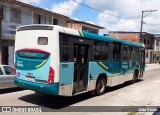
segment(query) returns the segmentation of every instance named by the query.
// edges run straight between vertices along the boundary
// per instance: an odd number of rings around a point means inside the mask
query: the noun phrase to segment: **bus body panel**
[[[107,78],[109,78],[107,81],[107,85],[110,86],[111,80],[110,78],[112,77],[112,72],[111,74],[112,68],[112,62],[106,61],[108,62],[89,62],[89,67],[88,76],[89,82],[88,91],[94,90],[96,86],[96,82],[99,75],[102,74],[106,74]]]
[[[51,56],[48,57],[48,59],[42,60],[37,60],[35,61],[34,59],[30,59],[20,58],[16,52],[16,68],[17,78],[24,80],[29,80],[29,79],[30,77],[34,77],[34,79],[30,79],[31,80],[33,81],[31,82],[40,82],[47,83],[48,81],[49,72],[50,66]]]
[[[73,80],[74,76],[73,78],[74,74],[74,62],[72,62],[66,63],[68,62],[64,63],[66,62],[61,62],[60,65],[60,78],[59,91],[59,95],[70,96],[72,96],[73,82]]]
[[[29,89],[40,92],[49,94],[54,95],[58,95],[59,91],[59,84],[60,83],[56,82],[52,84],[46,84],[42,83],[32,82],[26,80],[18,79],[20,78],[15,78],[14,81],[16,86],[23,87],[21,88]]]
[[[60,42],[59,41],[57,38],[59,37],[59,31],[55,29],[55,32],[53,28],[53,30],[30,30],[20,31],[16,33],[15,52],[15,59],[16,71],[16,75],[15,84],[21,87],[34,90],[37,91],[49,93],[47,92],[52,91],[48,94],[51,94],[58,95],[59,87],[59,71],[60,71],[59,67],[59,63],[60,61],[58,57],[59,57],[59,44],[56,44]],[[47,59],[32,59],[18,56],[17,52],[22,50],[25,51],[25,49],[33,50],[41,50],[45,52],[49,53],[49,55]],[[50,67],[52,67],[54,71],[54,83],[52,84],[47,84],[49,75]],[[38,38],[40,37],[47,37],[48,39],[48,44],[46,45],[39,45],[38,42]],[[37,55],[41,57],[42,55],[41,53],[34,51],[35,55],[34,53],[35,56],[37,52]],[[27,78],[28,75],[32,75],[28,77],[33,77],[35,78],[34,80],[28,79]],[[26,52],[23,54],[23,52],[22,51],[21,55],[24,55]],[[63,29],[59,30],[63,32]],[[27,38],[25,37],[26,35],[27,37]],[[55,90],[55,91],[53,90],[54,88]],[[36,57],[31,57],[34,58]]]
[[[48,81],[48,77],[50,65],[53,62],[50,62],[52,55],[49,56],[48,59],[37,59],[37,55],[39,52],[37,53],[36,51],[31,54],[28,54],[32,52],[33,51],[29,52],[28,53],[27,49],[34,50],[36,49],[37,50],[51,51],[50,42],[53,42],[51,38],[52,38],[52,31],[46,31],[38,30],[33,33],[30,31],[23,31],[17,32],[16,41],[15,45],[16,45],[15,51],[16,55],[15,53],[16,62],[15,63],[17,71],[16,71],[19,78],[25,80],[28,72],[29,73],[32,74],[31,76],[39,78],[42,78],[39,80],[43,80]],[[44,46],[45,45],[38,45],[38,37],[47,37],[48,39],[48,45]],[[25,53],[23,55],[25,56],[21,57],[17,54],[20,52],[17,51],[22,50],[24,51],[22,52],[19,53]],[[26,55],[36,55],[31,57],[25,58]],[[47,74],[44,75],[43,73],[44,71],[48,71]],[[27,39],[23,36],[27,36],[28,37]],[[40,67],[37,66],[41,65],[40,66]],[[56,59],[56,56],[55,57]],[[36,59],[33,59],[34,58]]]

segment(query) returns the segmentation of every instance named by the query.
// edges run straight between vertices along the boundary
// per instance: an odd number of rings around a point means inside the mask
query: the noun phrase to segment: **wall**
[[[139,33],[116,33],[110,32],[109,35],[111,37],[120,39],[127,40],[135,42],[139,42]]]
[[[67,27],[73,29],[77,30],[81,30],[82,32],[82,25],[79,23],[71,22],[67,22]]]
[[[8,65],[12,66],[13,68],[14,64],[14,46],[9,46],[8,51],[9,55],[8,60]]]
[[[150,63],[150,50],[145,50],[145,54],[147,55],[148,52],[148,57],[146,55],[145,61],[146,64]]]

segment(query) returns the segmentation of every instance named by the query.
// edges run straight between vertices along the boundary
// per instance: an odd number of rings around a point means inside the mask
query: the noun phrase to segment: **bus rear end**
[[[53,26],[24,26],[26,27],[21,27],[17,29],[15,44],[15,65],[14,63],[15,84],[20,87],[27,89],[30,89],[38,92],[42,92],[55,95],[59,95],[58,94],[59,87],[58,80],[55,76],[56,70],[57,69],[56,65],[58,65],[58,58],[56,53],[59,48],[57,46],[53,46],[56,41],[55,35],[53,39]],[[54,57],[54,61],[50,58]],[[52,55],[54,51],[54,55],[53,57]]]

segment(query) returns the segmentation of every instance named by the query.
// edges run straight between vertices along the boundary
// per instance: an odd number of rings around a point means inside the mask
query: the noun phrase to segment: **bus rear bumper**
[[[59,83],[58,82],[56,83],[51,84],[47,84],[32,82],[28,81],[19,79],[20,78],[14,78],[14,82],[16,86],[21,87],[25,89],[28,89],[33,90],[39,92],[45,93],[53,95],[58,95],[59,89]]]

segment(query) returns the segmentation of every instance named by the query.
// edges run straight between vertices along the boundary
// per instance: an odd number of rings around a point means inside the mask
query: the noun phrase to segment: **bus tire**
[[[99,95],[97,96],[104,94],[106,89],[106,80],[105,79],[101,77],[102,78],[98,78],[96,85],[96,87],[95,91],[96,95]]]
[[[137,74],[138,70],[135,70],[133,75],[133,79],[131,80],[131,84],[134,84],[136,82],[138,73]]]

